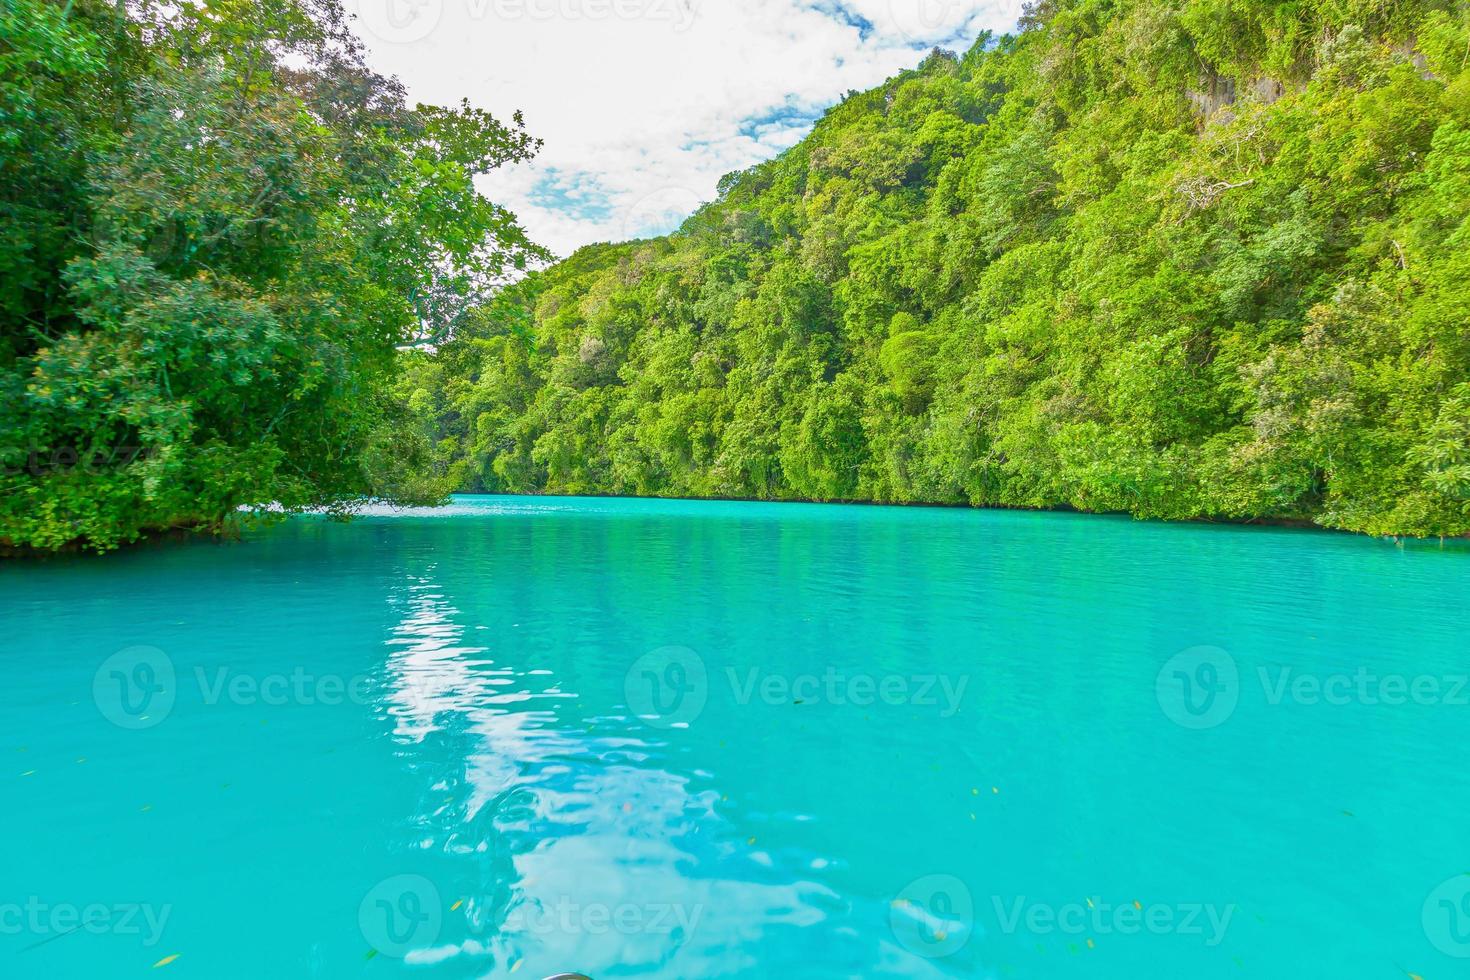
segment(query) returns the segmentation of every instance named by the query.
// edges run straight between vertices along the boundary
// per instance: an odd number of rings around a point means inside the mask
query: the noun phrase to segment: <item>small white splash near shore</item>
[[[511,503],[502,498],[453,499],[448,503],[437,506],[406,506],[378,500],[367,501],[345,508],[314,507],[295,510],[288,509],[278,502],[241,505],[235,509],[241,514],[296,514],[319,517],[388,518],[423,517],[451,517],[543,514],[572,512],[579,508],[564,502],[554,502],[558,498],[539,498],[515,497]]]

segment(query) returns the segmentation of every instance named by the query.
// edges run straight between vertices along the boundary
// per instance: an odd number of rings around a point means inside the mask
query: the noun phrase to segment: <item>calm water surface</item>
[[[811,976],[1142,977],[1454,977],[1470,966],[1470,780],[1467,775],[1470,551],[1307,532],[1153,524],[1067,515],[688,502],[461,498],[445,511],[374,515],[347,525],[304,517],[230,545],[170,545],[107,557],[0,566],[5,681],[0,694],[0,977],[540,977],[573,969],[597,977]]]

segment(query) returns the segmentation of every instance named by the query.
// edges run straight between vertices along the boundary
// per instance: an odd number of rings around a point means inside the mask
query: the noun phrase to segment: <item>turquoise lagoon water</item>
[[[304,517],[228,545],[200,543],[0,567],[6,684],[0,690],[0,976],[264,978],[641,976],[1310,977],[1457,977],[1470,967],[1470,782],[1466,775],[1469,550],[1298,531],[1152,524],[1076,515],[656,501],[460,498],[444,511],[372,515],[347,525]]]

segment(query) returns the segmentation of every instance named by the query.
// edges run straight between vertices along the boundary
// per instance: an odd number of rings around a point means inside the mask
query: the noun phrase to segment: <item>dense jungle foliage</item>
[[[589,247],[474,310],[437,354],[412,354],[398,391],[434,444],[434,468],[450,486],[473,491],[722,496],[1080,508],[1166,518],[1291,518],[1375,534],[1448,535],[1470,532],[1470,15],[1465,4],[1424,0],[1050,0],[1030,9],[1017,37],[985,38],[961,58],[941,52],[875,91],[848,96],[787,154],[722,181],[719,197],[666,239]]]
[[[369,72],[337,0],[211,0],[207,3],[97,0],[5,0],[0,5],[0,548],[48,550],[76,543],[102,550],[160,528],[219,529],[243,503],[343,509],[366,497],[405,501],[437,501],[443,488],[427,475],[432,450],[391,390],[401,371],[398,347],[433,340],[544,252],[529,243],[512,215],[475,193],[473,177],[536,151],[517,118],[508,126],[472,107],[409,107],[399,84]]]

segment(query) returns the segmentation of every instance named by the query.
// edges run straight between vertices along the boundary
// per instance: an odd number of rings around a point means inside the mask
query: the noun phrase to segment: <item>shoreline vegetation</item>
[[[1173,520],[1285,521],[1382,536],[1460,537],[1470,526],[1470,7],[1425,1],[1398,5],[1190,1],[1168,8],[1132,0],[1065,0],[1032,6],[1017,37],[983,38],[963,56],[940,51],[875,90],[851,94],[781,157],[723,179],[718,198],[665,238],[588,248],[508,289],[431,356],[409,355],[400,395],[419,419],[449,486],[468,491],[957,504],[1114,513]]]
[[[460,317],[549,253],[529,241],[513,215],[475,191],[476,177],[534,155],[539,147],[517,114],[505,123],[467,102],[447,107],[410,104],[400,83],[370,71],[339,0],[220,0],[213,2],[11,0],[0,6],[0,542],[45,551],[79,542],[101,552],[135,540],[150,529],[182,526],[221,529],[240,502],[279,501],[288,509],[343,507],[369,496],[430,503],[443,493],[423,476],[430,452],[391,390],[401,372],[399,350],[441,340]]]
[[[0,15],[0,543],[12,550],[109,549],[178,524],[226,534],[242,502],[347,514],[364,498],[428,505],[452,492],[869,503],[1122,513],[1145,519],[1313,526],[1385,537],[1464,538],[1470,529],[1470,8],[1450,0],[1277,4],[1256,0],[1043,0],[1029,7],[1015,36],[983,37],[964,54],[939,51],[871,92],[852,92],[782,156],[721,180],[718,197],[665,238],[588,247],[553,265],[506,211],[474,192],[474,177],[537,151],[518,114],[508,125],[471,106],[409,108],[398,83],[370,73],[336,0],[233,1],[207,7],[14,0]]]
[[[1140,518],[1126,511],[1086,511],[1064,506],[1047,508],[912,501],[898,504],[860,500],[809,500],[789,498],[657,496],[604,493],[521,493],[455,492],[454,497],[507,497],[515,499],[566,500],[570,499],[671,501],[702,503],[746,503],[881,508],[981,511],[1007,511],[1034,514],[1065,514],[1083,517],[1110,517],[1183,526],[1202,525],[1225,527],[1296,530],[1363,537],[1360,533],[1321,525],[1307,519],[1268,517],[1218,518],[1202,517],[1174,520]],[[349,510],[333,515],[316,508],[290,512],[269,508],[247,509],[251,516],[240,522],[231,518],[215,526],[180,526],[142,529],[135,539],[120,547],[128,550],[188,542],[236,543],[252,527],[262,527],[292,516],[311,515],[349,521],[360,514]],[[96,555],[101,554],[85,540],[72,541],[58,547],[42,548],[17,547],[0,539],[0,559],[40,560],[55,556]],[[1383,535],[1375,537],[1401,545],[1410,540],[1430,545],[1435,535]],[[448,505],[446,501],[395,504],[381,501],[385,507],[408,509],[431,509]],[[1463,543],[1470,547],[1470,533],[1438,537],[1438,544]]]

